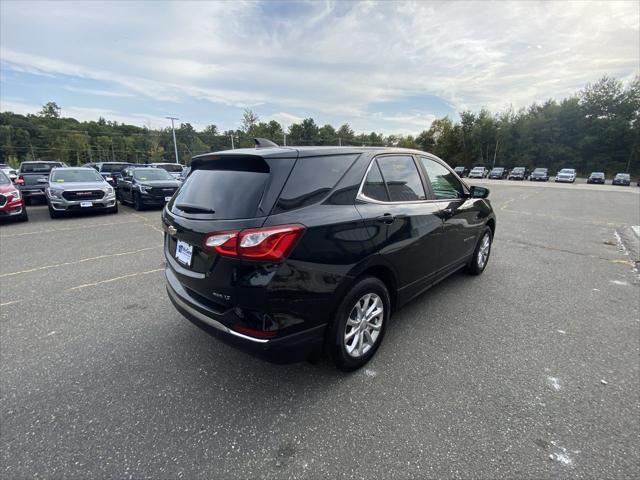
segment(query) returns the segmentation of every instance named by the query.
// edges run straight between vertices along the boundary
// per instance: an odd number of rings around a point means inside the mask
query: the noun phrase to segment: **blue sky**
[[[422,131],[436,118],[446,115],[455,118],[462,109],[522,107],[536,101],[567,96],[605,74],[627,80],[639,73],[640,2],[444,2],[157,2],[23,2],[3,0],[0,5],[0,108],[21,113],[36,112],[45,101],[57,101],[65,115],[87,121],[99,117],[156,128],[168,125],[164,117],[171,114],[200,128],[213,123],[223,129],[238,128],[244,107],[253,109],[263,121],[274,119],[286,126],[311,115],[319,124],[349,124],[357,131],[409,134]]]

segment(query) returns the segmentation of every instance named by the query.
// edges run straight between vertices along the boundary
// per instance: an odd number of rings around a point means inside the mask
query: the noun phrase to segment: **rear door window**
[[[397,156],[384,156],[377,159],[383,178],[387,186],[391,202],[399,202],[423,200],[426,198],[424,188],[412,156],[399,155]]]
[[[294,167],[275,207],[274,213],[278,213],[304,207],[321,201],[334,187],[354,161],[358,155],[336,155],[332,156],[308,157],[299,158]]]

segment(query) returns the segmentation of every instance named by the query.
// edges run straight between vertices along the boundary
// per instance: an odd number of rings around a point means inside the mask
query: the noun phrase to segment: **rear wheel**
[[[388,290],[382,281],[375,277],[364,277],[356,283],[346,295],[338,308],[336,317],[330,328],[329,336],[331,357],[337,367],[345,371],[350,371],[359,368],[365,364],[372,358],[382,341],[387,323],[390,315],[390,299]]]
[[[486,227],[474,251],[472,258],[467,266],[467,272],[473,275],[478,275],[482,273],[486,267],[490,256],[493,234],[492,230],[488,227]]]

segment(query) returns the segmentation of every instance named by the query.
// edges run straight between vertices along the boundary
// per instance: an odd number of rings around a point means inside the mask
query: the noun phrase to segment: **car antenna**
[[[278,147],[278,145],[274,142],[264,138],[254,138],[255,146],[255,148],[261,148]]]

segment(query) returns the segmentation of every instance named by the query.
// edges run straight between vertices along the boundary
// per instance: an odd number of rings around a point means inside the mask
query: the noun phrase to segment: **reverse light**
[[[239,232],[237,231],[230,231],[226,232],[220,232],[209,234],[205,239],[205,247],[211,250],[213,250],[223,255],[237,256],[237,240]]]
[[[241,257],[259,260],[279,261],[286,257],[291,251],[297,241],[304,231],[304,227],[300,225],[282,225],[284,226],[269,227],[258,229],[245,230],[240,233],[238,250]]]
[[[279,261],[283,259],[289,254],[304,231],[305,227],[301,225],[284,225],[238,231],[215,232],[208,235],[205,239],[204,247],[224,255],[248,259],[268,261]]]

